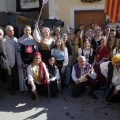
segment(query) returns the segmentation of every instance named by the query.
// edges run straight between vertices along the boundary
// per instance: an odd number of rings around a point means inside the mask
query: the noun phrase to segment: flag
[[[41,9],[43,0],[16,0],[16,11],[19,12],[25,12],[38,11]]]
[[[49,0],[43,0],[43,4],[46,4],[48,1]]]
[[[105,0],[104,12],[108,15],[110,20],[113,22],[118,22],[118,18],[120,17],[120,0]]]

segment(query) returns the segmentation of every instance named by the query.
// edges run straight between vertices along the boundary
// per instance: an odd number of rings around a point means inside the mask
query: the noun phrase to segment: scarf
[[[42,60],[39,65],[40,78],[40,81],[42,84],[46,84],[46,82],[47,84],[45,71]]]
[[[39,73],[40,71],[39,77],[40,83],[45,84],[47,83],[46,78],[45,70],[42,60],[39,64]],[[41,54],[39,52],[35,52],[33,56],[33,58],[38,55],[42,58]]]

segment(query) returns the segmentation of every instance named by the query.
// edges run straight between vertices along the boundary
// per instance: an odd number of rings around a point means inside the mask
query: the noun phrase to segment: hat
[[[50,34],[50,29],[48,27],[44,27],[46,28],[43,28],[43,32],[46,31],[48,31]]]
[[[54,32],[59,31],[60,31],[60,28],[56,27],[54,30]]]
[[[116,25],[116,30],[120,29],[120,25],[118,25],[117,27]]]
[[[33,58],[38,55],[41,57],[39,58],[42,58],[41,54],[39,52],[35,52],[33,55]]]
[[[112,59],[112,63],[114,66],[114,63],[120,61],[120,54],[117,54],[113,56]]]
[[[67,35],[68,34],[64,33],[63,32],[62,37],[67,36]]]

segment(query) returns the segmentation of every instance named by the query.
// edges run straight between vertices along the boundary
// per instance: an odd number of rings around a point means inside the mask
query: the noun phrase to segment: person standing
[[[48,57],[50,56],[52,47],[54,46],[55,41],[50,35],[50,29],[46,27],[42,29],[44,30],[42,30],[43,32],[43,36],[40,35],[38,31],[38,23],[36,23],[35,26],[34,33],[33,31],[33,36],[38,43],[39,44],[40,52],[41,53],[43,62],[45,62],[47,65],[48,61]]]
[[[97,48],[96,53],[96,63],[94,67],[94,69],[97,74],[97,78],[99,85],[100,88],[105,86],[103,85],[106,85],[106,81],[105,77],[101,74],[100,68],[100,64],[104,62],[109,60],[109,50],[106,44],[106,38],[104,37],[102,38],[101,38],[99,47]]]
[[[115,40],[115,35],[116,33],[114,29],[111,29],[109,35],[108,39],[107,40],[107,46],[109,50],[109,57],[110,61],[113,55],[113,51],[116,46],[117,40],[116,38]]]
[[[63,34],[61,39],[62,39],[64,43],[66,48],[67,48],[68,54],[68,65],[65,66],[65,78],[64,76],[65,87],[71,87],[69,86],[70,82],[71,71],[72,59],[72,49],[68,40],[68,37],[66,33]]]
[[[27,85],[28,82],[26,81],[27,79],[27,68],[29,64],[31,64],[33,56],[34,53],[38,51],[38,48],[37,43],[31,35],[31,27],[27,25],[24,27],[24,35],[18,39],[18,61],[19,71],[20,77],[19,75],[20,83],[20,91],[22,92],[27,91],[25,84],[25,80]],[[24,72],[24,76],[23,74]]]
[[[83,44],[83,40],[80,38],[81,34],[81,30],[77,28],[78,29],[75,29],[74,35],[75,33],[75,38],[73,43],[74,47],[74,60],[76,63],[76,59],[78,55],[78,49],[80,46],[81,48]]]
[[[5,77],[3,74],[4,69],[1,67],[3,66],[1,62],[0,65],[0,99],[4,98],[3,97],[2,91],[2,87],[3,75]],[[3,30],[1,28],[0,31],[0,61],[1,61],[2,57],[6,57],[2,55],[5,54],[3,52],[1,42],[3,38],[4,34]]]
[[[51,51],[51,55],[55,56],[56,62],[56,66],[58,67],[61,79],[61,89],[63,90],[65,82],[64,79],[65,81],[64,76],[65,78],[65,68],[68,64],[68,60],[69,61],[67,48],[64,46],[64,42],[60,39],[59,39],[55,41],[55,46]]]
[[[16,59],[17,53],[17,39],[18,38],[14,37],[14,30],[13,26],[9,25],[5,27],[6,36],[5,36],[1,42],[2,44],[3,51],[7,60],[7,66],[8,64],[9,73],[7,70],[7,72],[8,88],[11,95],[15,95],[15,88],[19,89],[18,88],[19,84],[18,76],[17,61],[17,57]]]

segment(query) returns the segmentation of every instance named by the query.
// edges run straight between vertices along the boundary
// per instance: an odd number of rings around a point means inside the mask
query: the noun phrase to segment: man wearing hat
[[[110,102],[116,102],[120,101],[120,54],[116,54],[116,55],[112,57],[112,61],[113,62],[109,61],[103,63],[102,62],[100,66],[101,72],[101,73],[107,78],[108,82],[109,87],[111,83],[111,85],[110,89],[106,97],[106,100]]]

